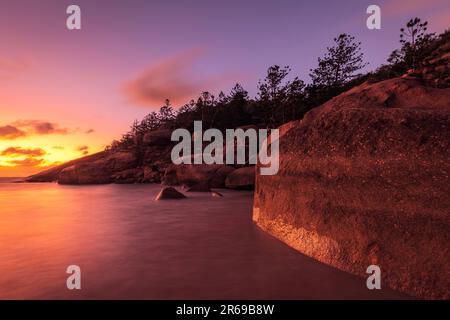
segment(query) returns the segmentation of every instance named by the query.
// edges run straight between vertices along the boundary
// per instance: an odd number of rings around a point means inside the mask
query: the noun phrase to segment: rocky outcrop
[[[187,197],[181,193],[174,188],[172,187],[164,187],[159,193],[156,198],[156,200],[160,200],[177,199],[183,199]]]
[[[191,188],[194,184],[207,186],[200,189],[205,190],[212,188],[226,188],[225,181],[228,175],[245,164],[230,166],[221,164],[213,165],[202,164],[182,165],[172,165],[171,152],[174,144],[171,140],[172,129],[162,128],[134,136],[132,143],[122,145],[117,142],[112,143],[108,150],[63,164],[27,178],[27,182],[51,182],[56,181],[61,184],[92,184],[115,183],[162,183],[166,185],[186,185]],[[254,126],[239,127],[244,130],[257,128]],[[248,163],[248,146],[246,146],[247,161]],[[199,190],[198,186],[193,188]],[[234,151],[236,156],[236,147]]]
[[[235,170],[235,168],[228,165],[225,165],[218,168],[211,177],[209,181],[209,186],[212,188],[225,188],[225,182],[226,178],[229,174]]]
[[[255,166],[245,167],[237,169],[232,172],[226,177],[225,184],[226,187],[231,189],[250,190],[254,188],[255,182]]]
[[[123,150],[109,150],[72,161],[27,178],[26,182],[51,182],[56,181],[61,184],[93,184],[116,183],[162,183],[166,185],[186,185],[190,187],[197,184],[193,189],[198,189],[200,185],[205,185],[200,189],[219,188],[225,188],[225,181],[228,175],[237,169],[235,167],[219,164],[215,165],[197,164],[172,165],[170,158],[171,144],[166,146],[156,145],[149,146],[142,144],[139,149]],[[169,137],[166,131],[165,138]],[[147,143],[151,143],[147,140],[143,139]]]
[[[111,182],[111,177],[107,172],[103,170],[99,170],[99,167],[94,163],[81,163],[63,169],[59,175],[58,182],[60,184],[76,184],[74,185],[83,184],[103,184]]]
[[[162,173],[159,168],[160,167],[154,166],[145,166],[143,169],[143,177],[141,181],[138,182],[149,183],[159,183],[161,180]]]
[[[37,174],[30,176],[25,179],[26,182],[52,182],[57,181],[60,174],[64,169],[72,166],[77,164],[93,162],[105,157],[106,153],[104,152],[100,152],[95,154],[94,154],[70,161],[61,165],[48,169]]]
[[[172,164],[167,169],[164,176],[163,184],[170,185],[178,185],[185,184],[189,186],[194,184],[203,183],[207,183],[211,187],[223,187],[225,184],[225,180],[229,172],[233,172],[235,168],[220,164],[214,164],[210,165],[204,164],[186,164],[176,165]]]
[[[58,176],[58,184],[101,184],[113,182],[113,181],[118,182],[129,183],[131,178],[135,178],[129,174],[132,173],[136,174],[137,170],[134,170],[136,158],[132,152],[114,152],[106,155],[96,161],[90,162],[77,163],[62,170]]]
[[[26,178],[26,182],[52,182],[56,181],[62,184],[89,184],[112,183],[160,183],[166,169],[170,163],[170,155],[171,145],[162,146],[158,145],[144,145],[142,142],[133,148],[127,149],[114,149],[101,152],[71,161]]]
[[[424,86],[422,81],[410,79],[392,79],[374,84],[365,83],[335,98],[306,114],[303,120],[290,123],[281,128],[280,141],[280,170],[275,176],[257,176],[253,219],[261,228],[305,254],[323,262],[354,274],[367,277],[366,268],[372,264],[380,265],[383,284],[416,297],[450,299],[450,210],[450,89],[440,89]]]
[[[405,78],[418,78],[423,79],[426,84],[434,87],[441,88],[446,88],[450,87],[450,41],[446,41],[432,52],[422,63],[417,70],[410,69],[404,77]]]
[[[135,183],[139,181],[142,181],[144,177],[144,169],[142,168],[131,168],[115,173],[114,172],[111,176],[111,182],[117,183],[120,184],[128,184]]]

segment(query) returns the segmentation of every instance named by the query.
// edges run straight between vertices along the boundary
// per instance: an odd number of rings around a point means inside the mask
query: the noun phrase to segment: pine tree
[[[341,87],[356,76],[356,72],[364,68],[367,64],[363,62],[363,54],[361,51],[361,42],[356,42],[354,37],[344,33],[335,38],[334,39],[335,45],[327,48],[327,52],[324,57],[318,59],[318,67],[311,71],[310,75],[314,86]]]
[[[429,54],[428,49],[430,45],[435,39],[435,33],[428,34],[427,31],[428,21],[422,22],[420,18],[416,17],[408,21],[405,28],[400,28],[400,38],[401,48],[393,51],[387,61],[392,65],[397,65],[403,72],[409,69],[416,69],[419,65],[421,60]]]

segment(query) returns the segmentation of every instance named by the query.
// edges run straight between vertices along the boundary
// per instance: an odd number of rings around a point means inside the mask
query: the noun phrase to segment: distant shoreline
[[[20,183],[25,182],[26,177],[0,177],[0,183]]]

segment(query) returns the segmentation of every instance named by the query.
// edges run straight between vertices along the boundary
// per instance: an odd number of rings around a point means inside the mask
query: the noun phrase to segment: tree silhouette
[[[256,98],[250,98],[247,91],[239,84],[235,85],[228,95],[221,91],[216,99],[213,95],[206,91],[196,98],[174,111],[168,99],[158,112],[151,112],[140,122],[136,121],[131,125],[131,130],[123,135],[121,140],[113,142],[107,149],[114,150],[120,148],[137,150],[145,133],[162,128],[185,128],[193,132],[193,121],[204,120],[204,129],[213,127],[223,131],[228,129],[251,124],[273,128],[292,120],[300,119],[308,111],[322,104],[337,95],[366,81],[380,81],[397,77],[412,67],[417,67],[426,58],[431,56],[434,51],[450,41],[450,29],[438,36],[426,33],[427,29],[427,22],[422,22],[418,17],[408,21],[405,28],[401,29],[400,43],[402,47],[392,53],[388,60],[390,64],[382,66],[376,70],[362,75],[356,73],[366,65],[363,61],[363,54],[360,48],[361,42],[355,42],[355,38],[347,34],[342,34],[334,39],[334,45],[328,48],[324,56],[318,59],[318,67],[310,72],[312,83],[307,86],[297,76],[292,81],[287,80],[291,70],[288,66],[282,67],[275,65],[268,68],[265,79],[258,81],[258,93]]]
[[[289,66],[282,67],[275,65],[268,68],[266,77],[263,81],[259,81],[258,86],[259,91],[258,95],[260,99],[260,103],[263,110],[263,119],[266,124],[271,127],[275,127],[286,121],[287,117],[286,112],[287,114],[288,101],[291,96],[300,96],[304,87],[304,82],[297,77],[295,77],[293,81],[286,81],[286,78],[289,74],[291,70]]]
[[[172,107],[169,99],[166,99],[165,101],[165,105],[160,108],[158,116],[161,125],[162,124],[167,124],[171,122],[175,119],[176,115]]]
[[[238,83],[236,83],[236,84],[232,89],[230,93],[230,99],[233,100],[243,101],[244,100],[248,100],[248,92]]]
[[[201,117],[200,120],[204,123],[205,127],[211,127],[213,124],[214,110],[213,110],[216,105],[216,104],[215,96],[211,94],[211,93],[207,91],[203,91],[197,100],[196,104],[195,111],[200,113]]]
[[[400,29],[400,42],[402,46],[401,48],[392,52],[387,61],[394,65],[403,66],[404,72],[408,69],[416,69],[419,65],[420,61],[428,54],[427,48],[434,39],[436,35],[427,33],[427,29],[428,21],[422,22],[420,18],[418,17],[411,19],[407,22],[406,27]]]
[[[417,45],[424,38],[427,27],[428,22],[426,21],[422,23],[420,18],[416,17],[416,18],[412,19],[407,23],[406,28],[401,28],[400,41],[403,45],[407,45],[411,47],[412,57],[412,66],[415,70],[416,65],[416,61]],[[410,38],[409,42],[406,38]]]
[[[335,45],[331,47],[327,47],[327,52],[323,58],[318,58],[318,66],[315,70],[311,69],[310,76],[315,86],[342,87],[347,82],[355,77],[355,73],[367,65],[367,64],[363,62],[363,54],[361,51],[361,42],[356,42],[354,37],[344,33],[335,38],[334,39]]]

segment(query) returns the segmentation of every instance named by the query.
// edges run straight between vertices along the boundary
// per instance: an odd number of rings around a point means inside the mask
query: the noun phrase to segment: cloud
[[[64,150],[64,147],[62,146],[53,146],[52,148],[56,150]]]
[[[95,132],[95,130],[93,129],[88,129],[88,130],[84,132],[87,134],[89,134]]]
[[[54,166],[58,164],[57,162],[49,162],[43,157],[48,154],[44,149],[40,148],[30,148],[14,147],[10,147],[0,152],[0,158],[5,157],[2,162],[8,165],[8,167],[25,167],[27,168],[38,167],[42,169],[48,168]]]
[[[195,75],[199,75],[198,68],[194,71],[194,67],[204,52],[199,49],[193,49],[164,59],[149,66],[133,79],[125,84],[124,89],[131,103],[141,106],[157,107],[162,105],[167,98],[175,105],[180,105],[185,103],[207,89],[213,89],[218,86],[236,79],[237,74],[230,74],[215,76],[202,76],[202,80],[196,79]]]
[[[12,140],[21,137],[26,136],[26,133],[16,127],[9,125],[5,125],[7,126],[1,126],[0,129],[0,139],[8,140]]]
[[[76,132],[78,130],[70,130],[67,128],[61,127],[56,123],[47,121],[35,120],[19,120],[4,126],[0,126],[0,140],[11,140],[31,135],[40,135],[59,134],[64,135]]]
[[[131,101],[139,105],[152,106],[156,106],[162,104],[165,99],[169,99],[174,103],[182,103],[186,101],[196,94],[200,92],[201,89],[198,83],[192,82],[186,72],[200,56],[200,50],[191,50],[191,51],[173,56],[158,62],[148,67],[136,77],[126,84],[126,91]]]
[[[43,164],[44,160],[42,159],[38,159],[31,157],[29,157],[24,159],[18,160],[11,160],[7,161],[9,164],[17,166],[30,167],[34,167]]]
[[[60,128],[58,124],[46,121],[36,120],[20,120],[13,123],[13,125],[26,131],[30,133],[39,135],[52,134],[68,134],[69,130],[66,128]]]
[[[88,151],[89,147],[87,146],[79,146],[77,149],[77,151],[81,152],[83,155],[87,155],[89,153],[89,149]]]
[[[31,149],[33,148],[24,149],[20,147],[10,147],[8,148],[3,150],[0,154],[2,156],[8,156],[12,157],[23,156],[25,155],[31,157],[38,157],[46,155],[46,151],[40,148]]]

